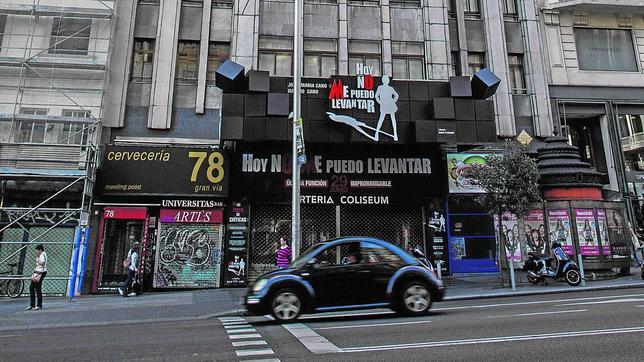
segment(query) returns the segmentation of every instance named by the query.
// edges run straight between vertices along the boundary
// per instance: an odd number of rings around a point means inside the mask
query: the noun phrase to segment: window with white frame
[[[207,74],[207,82],[210,84],[214,84],[216,77],[216,71],[219,66],[226,60],[230,57],[230,43],[216,42],[210,42],[209,47],[208,55]]]
[[[472,75],[485,67],[485,53],[471,52],[469,52],[467,56],[468,60],[468,71],[469,75]]]
[[[381,67],[381,45],[379,41],[349,40],[348,46],[349,58],[349,75],[356,75],[356,66],[359,64],[369,67],[372,71],[372,75],[379,76],[382,74]]]
[[[306,77],[320,77],[327,78],[333,75],[337,74],[337,41],[334,39],[304,39],[304,64],[303,75]]]
[[[188,84],[196,84],[198,79],[199,65],[200,43],[197,41],[178,41],[177,56],[175,74],[175,80],[177,83]]]
[[[391,41],[392,52],[393,74],[394,79],[425,79],[424,43],[420,42],[407,42]]]
[[[66,18],[56,17],[54,19],[51,33],[49,54],[85,56],[88,52],[92,20],[79,18]]]
[[[523,64],[523,55],[519,54],[508,54],[509,77],[509,81],[511,89],[512,94],[525,94],[527,91],[525,83],[524,69]]]
[[[76,123],[68,121],[63,123],[47,123],[47,134],[52,133],[51,141],[52,143],[63,144],[76,144],[78,145],[86,143],[88,135],[87,123]],[[62,115],[69,118],[85,118],[83,119],[91,118],[91,112],[83,110],[63,110]]]
[[[288,76],[292,75],[292,53],[293,45],[292,38],[288,37],[260,36],[259,41],[259,51],[258,56],[259,70],[269,71],[271,76]]]
[[[34,108],[20,108],[20,115],[30,115],[42,119],[34,120],[26,120],[16,121],[14,124],[14,142],[19,143],[41,143],[44,141],[45,127],[45,121],[44,119],[48,112],[48,109]]]
[[[134,40],[133,59],[130,79],[133,81],[144,82],[150,82],[152,76],[154,55],[155,51],[155,40],[151,39],[135,38]]]

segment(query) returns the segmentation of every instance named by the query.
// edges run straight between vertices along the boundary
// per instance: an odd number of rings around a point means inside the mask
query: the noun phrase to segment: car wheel
[[[276,292],[271,300],[271,315],[277,320],[281,322],[291,322],[296,320],[300,315],[302,307],[302,301],[296,292],[291,289],[281,289]]]
[[[432,299],[430,291],[427,288],[426,284],[420,281],[413,281],[404,285],[399,296],[400,300],[398,301],[399,305],[399,311],[403,314],[413,316],[426,314],[431,307]]]

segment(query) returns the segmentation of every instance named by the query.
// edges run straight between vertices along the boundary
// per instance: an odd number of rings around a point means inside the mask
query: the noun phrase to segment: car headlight
[[[253,292],[257,292],[263,289],[266,285],[268,281],[269,280],[264,279],[260,279],[254,284],[252,288]]]

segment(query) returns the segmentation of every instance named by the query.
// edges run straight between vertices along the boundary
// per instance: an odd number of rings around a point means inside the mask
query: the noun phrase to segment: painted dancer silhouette
[[[375,141],[378,141],[381,127],[384,121],[386,115],[389,115],[392,123],[394,141],[398,141],[397,130],[395,113],[398,108],[396,103],[399,98],[398,94],[393,87],[389,86],[389,77],[385,74],[382,78],[382,85],[378,86],[375,96],[375,100],[380,104],[380,115],[376,129],[375,136],[374,134]]]

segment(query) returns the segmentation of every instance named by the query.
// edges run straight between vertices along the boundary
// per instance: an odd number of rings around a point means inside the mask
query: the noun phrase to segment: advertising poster
[[[609,243],[610,241],[611,252],[613,259],[629,258],[629,247],[630,239],[626,234],[625,221],[620,210],[616,209],[606,209],[606,218],[608,227]]]
[[[570,220],[568,211],[564,209],[552,209],[548,211],[548,221],[550,236],[550,243],[551,245],[556,242],[560,244],[565,253],[569,255],[574,255],[574,248],[572,240]]]
[[[470,180],[467,176],[467,171],[475,164],[487,164],[486,154],[462,154],[448,154],[447,157],[448,184],[450,193],[462,193],[466,194],[475,193],[484,193],[484,190]]]
[[[449,257],[447,241],[446,223],[446,219],[444,211],[439,205],[441,204],[441,200],[433,198],[427,207],[426,224],[427,240],[431,242],[427,246],[428,249],[425,253],[429,261],[435,266],[438,260],[442,261],[441,266],[441,272],[445,274],[449,273]]]
[[[451,237],[450,246],[450,251],[452,259],[456,260],[460,260],[466,257],[465,240],[465,238],[461,237]]]
[[[581,256],[589,256],[594,257],[599,255],[599,248],[598,239],[596,233],[596,227],[594,213],[593,209],[574,209],[577,228],[580,252]]]
[[[501,226],[505,239],[505,250],[507,259],[516,262],[521,261],[522,256],[521,251],[519,237],[518,219],[515,215],[508,213],[504,213],[502,219]],[[498,238],[499,223],[498,216],[494,216],[495,226],[495,234],[497,237],[497,246],[500,239]]]
[[[526,254],[529,252],[533,252],[541,254],[546,254],[548,250],[547,247],[544,219],[544,214],[542,210],[531,210],[530,212],[523,220],[525,239],[526,240],[525,249]]]
[[[237,202],[233,202],[229,208],[228,217],[228,223],[225,238],[225,242],[223,280],[223,286],[234,287],[245,286],[247,281],[248,253],[248,208],[246,204]]]
[[[160,223],[156,251],[156,261],[153,284],[155,288],[197,288],[220,287],[220,281],[222,236],[222,210],[193,210],[161,209],[159,219]]]
[[[600,236],[602,254],[605,256],[611,256],[611,251],[608,234],[608,228],[606,218],[605,209],[597,209],[597,218]]]

